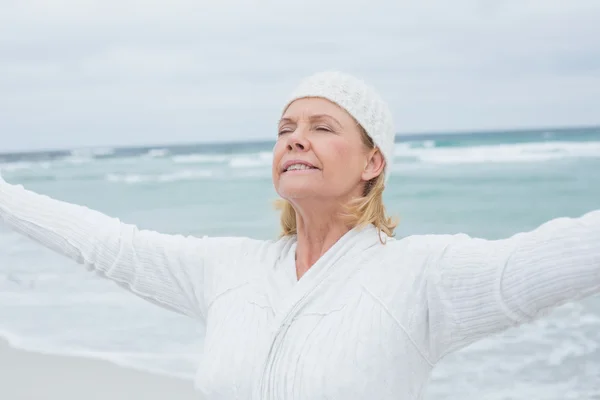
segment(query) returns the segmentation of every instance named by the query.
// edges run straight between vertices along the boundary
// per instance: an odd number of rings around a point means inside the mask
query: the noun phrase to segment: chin
[[[287,200],[301,199],[319,197],[323,195],[323,188],[318,185],[312,184],[309,182],[280,182],[276,190],[280,197]]]

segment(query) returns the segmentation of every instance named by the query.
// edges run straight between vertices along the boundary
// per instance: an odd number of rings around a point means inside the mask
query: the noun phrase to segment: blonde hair
[[[344,205],[344,211],[341,215],[342,220],[351,228],[358,227],[363,227],[367,225],[372,224],[376,227],[381,238],[381,231],[390,237],[394,236],[394,230],[398,224],[398,219],[387,216],[383,200],[383,193],[385,186],[384,171],[381,174],[365,183],[362,196],[352,199],[349,203]],[[281,229],[280,237],[297,234],[296,213],[291,203],[283,199],[279,199],[275,201],[275,208],[281,211],[280,219]],[[360,129],[363,142],[367,148],[373,149],[375,146],[373,141],[362,126],[358,125]]]

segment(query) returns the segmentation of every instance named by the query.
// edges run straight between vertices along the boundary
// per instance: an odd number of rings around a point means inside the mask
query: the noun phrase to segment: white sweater
[[[600,292],[600,210],[576,219],[554,219],[534,231],[495,241],[471,238],[464,234],[411,236],[382,245],[373,227],[348,232],[297,282],[294,258],[296,242],[294,236],[268,242],[243,238],[200,238],[169,235],[140,230],[88,208],[61,202],[0,181],[0,217],[10,226],[46,246],[73,259],[149,301],[205,322],[207,328],[204,353],[197,373],[196,386],[208,399],[246,399],[265,400],[306,399],[420,399],[434,365],[445,355],[482,338],[537,317],[561,303]]]

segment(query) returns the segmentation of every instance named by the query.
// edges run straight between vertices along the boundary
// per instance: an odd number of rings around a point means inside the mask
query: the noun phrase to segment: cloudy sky
[[[71,147],[239,140],[273,138],[283,98],[303,76],[324,69],[339,69],[358,75],[373,84],[391,104],[399,133],[600,124],[600,0],[514,0],[500,1],[304,0],[295,2],[268,0],[121,0],[117,1],[59,0],[0,0],[0,151]]]

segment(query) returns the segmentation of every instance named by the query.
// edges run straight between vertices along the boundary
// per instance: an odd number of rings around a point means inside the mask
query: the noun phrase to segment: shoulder
[[[205,255],[210,262],[215,263],[237,264],[266,263],[278,258],[288,250],[292,241],[290,238],[282,238],[275,240],[263,240],[246,237],[205,237],[203,249]]]
[[[232,294],[255,281],[270,271],[273,266],[289,252],[292,240],[288,237],[275,240],[262,240],[243,237],[214,237],[205,239],[204,251],[205,253],[203,270],[205,287],[204,295],[206,303],[209,307],[218,299],[227,293]]]
[[[411,312],[422,299],[427,287],[431,266],[436,264],[450,244],[461,239],[464,235],[412,235],[400,239],[390,238],[386,243],[376,247],[373,252],[368,264],[361,268],[359,279],[362,283],[363,288],[380,301],[387,310],[400,320],[409,317]]]
[[[385,243],[375,249],[375,258],[379,259],[373,262],[380,265],[378,266],[387,273],[392,273],[396,271],[399,273],[406,273],[408,269],[415,269],[420,270],[432,260],[440,256],[446,249],[450,245],[461,241],[469,237],[464,234],[427,234],[425,235],[413,235],[400,238],[388,238]]]
[[[250,280],[253,276],[264,273],[290,250],[291,238],[282,238],[274,240],[263,240],[244,237],[208,237],[204,239],[203,252],[205,278],[212,285],[228,287],[239,285]]]

